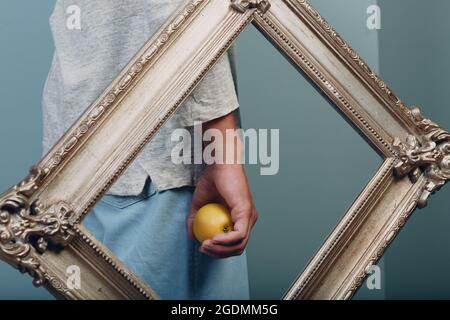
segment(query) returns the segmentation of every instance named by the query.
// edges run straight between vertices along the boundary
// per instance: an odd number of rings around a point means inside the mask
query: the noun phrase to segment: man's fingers
[[[222,234],[216,236],[212,239],[212,243],[215,245],[228,246],[233,246],[242,243],[245,239],[247,235],[248,234],[241,231],[233,231],[228,233]]]
[[[213,258],[218,259],[241,255],[244,251],[248,242],[251,229],[257,219],[258,215],[255,209],[253,207],[251,216],[246,216],[236,221],[233,231],[225,234],[216,235],[213,239],[203,241],[199,251]]]
[[[245,240],[249,233],[249,222],[247,216],[236,221],[233,227],[234,230],[228,233],[219,234],[212,239],[214,244],[228,246],[238,245],[240,243]]]
[[[200,247],[199,251],[204,254],[209,256],[214,259],[222,259],[227,257],[222,257],[214,253],[210,252],[206,250],[202,247]]]
[[[207,240],[202,243],[201,249],[200,251],[213,257],[223,258],[240,255],[244,252],[248,239],[247,237],[246,239],[240,243],[240,244],[232,246],[223,246],[214,244],[211,240]]]

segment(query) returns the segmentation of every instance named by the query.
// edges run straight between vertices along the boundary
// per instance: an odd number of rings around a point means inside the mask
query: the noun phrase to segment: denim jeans
[[[139,196],[124,196],[106,195],[94,208],[84,221],[84,226],[101,242],[107,247],[132,271],[145,282],[163,299],[249,299],[249,290],[246,252],[241,256],[215,260],[199,252],[199,242],[188,240],[186,225],[186,219],[191,203],[193,192],[193,187],[185,187],[157,192],[149,179],[144,190]]]

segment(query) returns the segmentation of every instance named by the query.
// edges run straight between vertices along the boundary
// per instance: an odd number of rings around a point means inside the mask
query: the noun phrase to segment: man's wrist
[[[244,171],[244,165],[242,164],[235,163],[231,164],[223,163],[214,163],[206,166],[210,170],[217,170],[221,171],[230,170],[239,170]]]
[[[207,163],[210,165],[215,164],[238,165],[242,166],[244,162],[244,146],[233,114],[232,113],[211,121],[204,124],[203,128],[205,133],[209,130],[215,130],[215,134],[211,133],[211,137],[214,137],[213,140],[203,143],[205,149],[209,144],[214,143],[214,163]]]

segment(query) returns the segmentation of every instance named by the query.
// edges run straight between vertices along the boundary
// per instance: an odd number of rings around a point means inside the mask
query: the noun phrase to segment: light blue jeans
[[[190,187],[184,187],[161,192],[157,192],[149,179],[144,190],[139,196],[122,196],[106,195],[94,208],[83,222],[84,226],[100,241],[107,247],[132,271],[142,280],[148,284],[162,299],[249,299],[249,290],[246,252],[241,256],[218,260],[210,258],[198,251],[200,243],[188,240],[186,225],[186,218],[190,207],[194,188]]]

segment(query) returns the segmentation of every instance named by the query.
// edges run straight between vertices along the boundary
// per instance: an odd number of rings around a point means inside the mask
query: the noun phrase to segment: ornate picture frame
[[[30,274],[37,286],[44,286],[58,298],[73,299],[158,299],[157,295],[128,270],[111,252],[89,234],[80,223],[84,217],[133,160],[143,147],[181,104],[241,32],[251,23],[333,102],[342,115],[385,159],[378,171],[358,197],[303,272],[286,292],[284,299],[350,299],[414,210],[426,206],[429,196],[441,188],[450,178],[450,134],[436,124],[422,116],[417,108],[408,108],[401,101],[306,0],[189,0],[183,8],[174,14],[137,54],[99,98],[93,103],[43,159],[31,169],[28,177],[0,196],[0,258],[19,270]],[[69,288],[66,283],[66,268],[77,264],[83,271],[83,284],[80,289]]]

